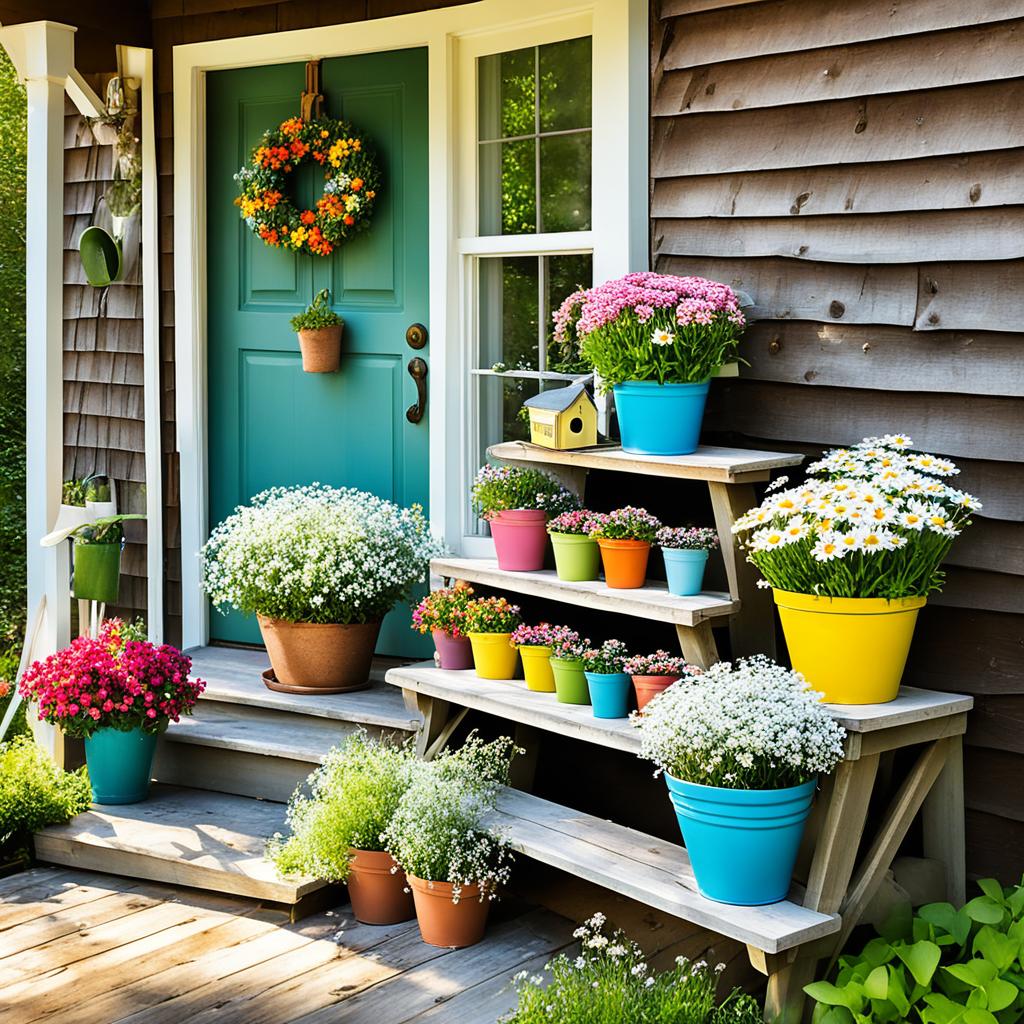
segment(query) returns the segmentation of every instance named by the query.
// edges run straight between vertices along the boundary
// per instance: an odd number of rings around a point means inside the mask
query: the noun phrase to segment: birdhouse
[[[523,402],[529,413],[532,442],[543,447],[561,450],[594,446],[597,442],[597,412],[595,404],[583,383],[578,383],[566,387],[545,391]]]

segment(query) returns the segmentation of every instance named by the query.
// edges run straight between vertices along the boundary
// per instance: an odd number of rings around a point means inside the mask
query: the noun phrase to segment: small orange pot
[[[605,581],[608,588],[621,589],[636,589],[644,586],[648,560],[651,545],[646,541],[599,539],[598,542],[604,567]]]
[[[681,676],[649,675],[634,675],[632,679],[637,698],[638,710],[642,710],[648,702],[678,680]]]
[[[298,331],[298,337],[304,373],[324,373],[337,371],[340,364],[341,341],[343,324],[332,326]]]
[[[380,621],[350,625],[297,623],[273,619],[258,614],[258,621],[273,671],[272,676],[263,675],[269,689],[300,694],[345,692],[368,687],[372,659],[381,625]]]
[[[480,885],[462,886],[459,902],[455,904],[452,899],[452,883],[423,880],[408,874],[408,881],[412,889],[418,923],[423,941],[434,946],[449,948],[461,948],[475,944],[483,939],[490,903],[488,899],[480,900]]]
[[[410,920],[416,915],[412,894],[407,890],[406,874],[399,869],[388,852],[352,849],[347,885],[353,913],[357,920],[365,924],[376,925],[388,925]]]

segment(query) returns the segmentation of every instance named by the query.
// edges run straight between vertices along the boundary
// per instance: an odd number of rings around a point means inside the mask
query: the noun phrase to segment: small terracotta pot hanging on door
[[[341,343],[343,324],[332,326],[300,330],[298,336],[302,359],[303,371],[309,373],[325,373],[338,371],[340,365]]]

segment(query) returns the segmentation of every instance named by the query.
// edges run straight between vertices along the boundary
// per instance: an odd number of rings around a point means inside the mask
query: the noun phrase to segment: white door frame
[[[484,0],[462,6],[349,24],[175,46],[173,53],[174,163],[175,373],[177,443],[180,463],[183,647],[201,646],[209,640],[209,608],[202,591],[198,550],[208,537],[206,320],[206,118],[205,75],[207,71],[303,61],[313,58],[422,47],[428,50],[430,397],[431,406],[429,496],[431,521],[442,537],[462,537],[460,492],[465,485],[461,462],[463,381],[451,376],[459,373],[464,333],[459,297],[461,259],[456,242],[457,149],[460,120],[456,70],[460,39],[535,24],[576,12],[590,19],[593,42],[593,104],[595,115],[592,163],[603,170],[593,180],[595,276],[602,279],[647,265],[648,14],[646,0],[599,0],[561,4],[551,0]]]

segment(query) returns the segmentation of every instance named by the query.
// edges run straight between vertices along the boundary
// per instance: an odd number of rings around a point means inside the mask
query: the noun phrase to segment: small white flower
[[[675,340],[675,336],[673,332],[656,328],[652,333],[651,338],[651,344],[659,346],[668,346],[673,344]]]

